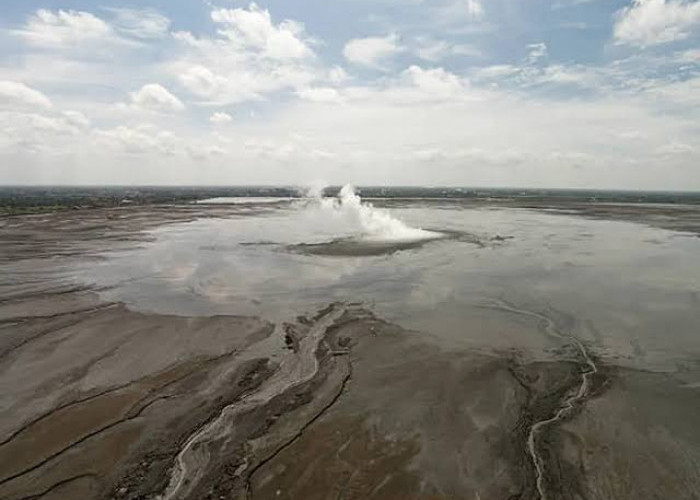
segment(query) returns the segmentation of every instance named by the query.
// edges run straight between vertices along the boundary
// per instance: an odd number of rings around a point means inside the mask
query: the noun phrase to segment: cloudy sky
[[[0,6],[0,184],[304,184],[317,181],[358,184],[573,187],[700,190],[700,0],[344,0],[325,2],[306,0],[272,0],[253,3],[229,0],[153,0],[146,2],[67,0],[3,0]]]

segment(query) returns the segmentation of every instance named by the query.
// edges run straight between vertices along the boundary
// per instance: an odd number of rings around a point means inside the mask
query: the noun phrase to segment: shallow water
[[[210,219],[162,227],[150,233],[154,240],[140,248],[106,255],[105,261],[78,269],[78,280],[114,288],[104,293],[109,299],[123,301],[136,310],[180,315],[253,314],[280,321],[317,309],[334,300],[363,302],[384,318],[419,332],[448,349],[467,347],[481,349],[524,349],[536,356],[547,356],[556,345],[544,337],[535,322],[487,308],[502,299],[521,307],[551,315],[561,327],[587,342],[595,354],[631,366],[668,370],[692,364],[700,352],[700,238],[626,222],[597,220],[524,209],[476,209],[448,203],[435,206],[416,201],[391,210],[391,214],[411,227],[476,235],[483,246],[464,239],[443,239],[393,253],[369,256],[310,255],[289,251],[289,245],[321,243],[358,236],[358,224],[346,215],[295,202],[224,219]]]

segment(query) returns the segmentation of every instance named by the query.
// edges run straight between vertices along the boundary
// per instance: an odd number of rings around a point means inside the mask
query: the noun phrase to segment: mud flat
[[[65,281],[59,271],[74,259],[96,258],[117,240],[126,246],[144,244],[143,228],[193,218],[246,216],[237,209],[195,207],[160,212],[139,208],[4,219],[0,230],[0,259],[3,272],[0,301],[0,498],[7,499],[468,499],[698,499],[700,471],[700,396],[696,386],[670,373],[657,373],[615,366],[591,342],[577,338],[558,314],[500,301],[487,304],[504,323],[516,320],[533,328],[553,347],[547,359],[520,349],[443,349],[420,334],[385,321],[360,303],[334,303],[275,324],[259,317],[226,315],[197,317],[140,312],[103,300],[99,286],[77,286]],[[465,324],[464,330],[483,327],[483,323]]]
[[[504,198],[491,200],[485,199],[475,200],[471,199],[453,200],[435,199],[422,201],[427,205],[440,206],[449,206],[503,208],[522,208],[568,215],[575,215],[594,219],[607,220],[627,221],[675,231],[685,232],[700,235],[700,204],[666,203],[618,203],[614,202],[598,203],[594,201],[568,200],[562,200],[510,199]],[[382,199],[373,201],[377,206],[388,207],[397,207],[406,204],[408,200],[394,199]]]

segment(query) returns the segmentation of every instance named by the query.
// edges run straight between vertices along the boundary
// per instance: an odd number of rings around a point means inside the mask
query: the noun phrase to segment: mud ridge
[[[155,395],[160,392],[190,376],[204,365],[210,364],[235,355],[238,351],[234,350],[216,357],[201,361],[189,370],[163,385],[152,389],[143,397],[136,401],[126,413],[124,418],[115,421],[105,426],[98,428],[43,459],[32,466],[8,477],[0,479],[0,485],[16,479],[41,467],[88,440],[109,430],[141,416],[149,407],[160,401],[177,397],[179,395]],[[126,389],[131,386],[141,384],[145,381],[140,379],[101,392],[87,397],[81,400],[68,403],[55,408],[21,427],[0,444],[0,448],[6,446],[23,433],[29,431],[33,426],[50,417],[57,412],[81,405],[103,396]]]
[[[60,487],[70,483],[81,479],[90,478],[94,478],[97,476],[92,473],[85,473],[65,479],[52,485],[45,490],[37,494],[23,497],[18,500],[35,500],[40,498],[50,493],[56,489]]]
[[[19,323],[32,320],[51,319],[77,314],[85,314],[103,310],[119,306],[120,304],[116,302],[109,302],[96,306],[77,309],[46,315],[39,315],[15,317],[6,318],[0,319],[0,324],[5,323],[17,322]]]
[[[169,500],[182,497],[181,489],[185,486],[190,487],[195,486],[208,463],[209,457],[197,457],[198,450],[202,444],[215,439],[222,432],[226,434],[226,429],[233,418],[261,407],[265,405],[274,398],[296,388],[313,379],[319,370],[319,361],[317,355],[318,348],[328,329],[346,311],[337,304],[332,304],[314,317],[315,322],[300,343],[299,352],[291,352],[280,362],[276,372],[263,385],[258,391],[242,398],[223,408],[216,417],[194,432],[186,442],[177,456],[170,477],[168,485],[159,500]],[[284,336],[284,325],[278,325],[279,334]]]
[[[349,371],[344,377],[336,394],[314,417],[307,421],[291,439],[284,443],[268,456],[262,460],[253,468],[247,476],[245,489],[247,500],[252,500],[253,496],[251,481],[250,480],[257,471],[271,461],[286,449],[293,445],[304,433],[308,429],[321,418],[326,414],[329,409],[337,402],[344,392],[346,387],[352,376],[352,365],[348,364]]]

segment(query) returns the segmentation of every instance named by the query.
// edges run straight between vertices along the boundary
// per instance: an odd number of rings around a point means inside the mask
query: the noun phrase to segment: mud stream
[[[299,343],[298,349],[291,351],[283,357],[276,372],[267,380],[259,390],[224,408],[216,418],[195,432],[187,441],[178,455],[172,471],[167,489],[160,498],[166,500],[185,498],[197,484],[209,462],[209,458],[206,444],[215,440],[225,438],[236,431],[231,422],[238,416],[267,403],[275,397],[312,379],[318,371],[319,364],[316,352],[327,329],[346,311],[338,305],[331,305],[317,320],[306,335]],[[272,339],[283,337],[283,325],[278,325]],[[250,352],[246,353],[247,358],[253,356],[261,349],[253,347]],[[238,473],[242,475],[248,467],[246,463]]]
[[[518,308],[500,299],[498,302],[487,307],[515,314],[534,318],[544,323],[544,331],[550,336],[567,342],[574,347],[584,367],[581,372],[581,381],[575,393],[565,399],[552,417],[534,422],[530,429],[527,440],[528,451],[535,469],[537,490],[541,500],[550,500],[545,484],[546,478],[546,464],[538,450],[537,440],[539,435],[549,427],[561,422],[566,417],[578,406],[584,404],[590,394],[591,378],[598,372],[598,368],[582,342],[575,336],[561,332],[553,319],[540,313]]]

